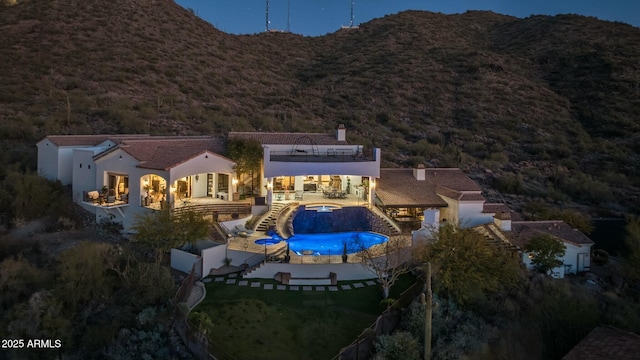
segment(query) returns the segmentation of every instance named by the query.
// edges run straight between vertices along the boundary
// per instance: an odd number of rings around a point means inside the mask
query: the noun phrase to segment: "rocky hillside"
[[[358,29],[342,30],[319,38],[280,33],[237,36],[224,33],[169,0],[25,0],[0,7],[0,107],[2,163],[19,163],[24,168],[33,167],[34,143],[48,133],[84,133],[225,134],[228,130],[323,131],[345,122],[351,140],[382,148],[388,166],[406,166],[424,162],[436,166],[462,166],[484,185],[492,200],[506,200],[518,206],[536,197],[562,206],[589,205],[601,213],[640,212],[640,66],[640,28],[578,16],[538,16],[522,19],[485,12],[450,15],[411,11],[370,21]]]

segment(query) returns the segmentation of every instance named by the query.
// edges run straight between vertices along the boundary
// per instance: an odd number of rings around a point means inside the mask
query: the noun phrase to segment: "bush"
[[[452,300],[444,299],[434,296],[433,301],[432,326],[432,359],[436,360],[469,358],[473,354],[480,352],[485,348],[495,330],[481,318],[469,310],[460,309]],[[424,325],[425,317],[424,306],[415,300],[402,316],[399,330],[409,332],[418,342],[420,346],[424,346]]]
[[[607,251],[603,249],[595,249],[593,253],[593,257],[592,259],[594,263],[602,265],[607,264],[608,264],[609,260],[609,255]]]
[[[379,337],[375,345],[376,349],[376,355],[373,359],[382,360],[406,360],[419,359],[420,351],[419,353],[418,341],[408,332],[401,331],[390,335],[384,335]]]

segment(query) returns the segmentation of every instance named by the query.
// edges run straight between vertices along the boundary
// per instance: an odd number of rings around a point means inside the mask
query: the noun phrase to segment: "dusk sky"
[[[364,23],[376,18],[406,10],[424,10],[448,14],[463,13],[468,10],[490,10],[494,12],[523,18],[535,14],[552,15],[570,13],[596,17],[603,20],[619,21],[640,27],[640,0],[431,0],[355,0],[354,24]],[[287,30],[287,7],[290,2],[290,31],[296,33],[311,36],[317,36],[335,32],[340,26],[349,24],[351,0],[270,0],[270,29]],[[250,34],[265,31],[265,20],[266,0],[175,0],[183,7],[193,9],[198,16],[209,22],[220,30],[235,34]]]

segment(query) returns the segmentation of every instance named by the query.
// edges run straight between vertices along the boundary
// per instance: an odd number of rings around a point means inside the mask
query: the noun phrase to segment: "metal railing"
[[[356,149],[347,148],[343,149],[336,148],[334,149],[328,149],[322,152],[307,150],[285,151],[274,151],[270,152],[270,160],[276,162],[351,162],[376,161],[375,155],[375,151],[370,149],[359,151]]]

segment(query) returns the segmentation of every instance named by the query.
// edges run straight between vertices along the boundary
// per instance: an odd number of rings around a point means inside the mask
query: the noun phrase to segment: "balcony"
[[[360,152],[350,148],[329,148],[324,151],[317,151],[296,149],[292,151],[271,151],[269,158],[271,162],[330,162],[334,163],[353,162],[367,162],[376,161],[375,152],[373,149],[366,149]]]

